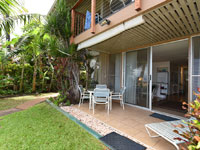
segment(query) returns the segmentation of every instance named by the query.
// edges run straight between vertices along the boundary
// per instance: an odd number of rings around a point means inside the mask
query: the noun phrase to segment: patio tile
[[[119,128],[124,128],[123,124],[119,121],[117,120],[112,120],[105,123],[109,124],[107,125],[113,126],[113,127],[118,129]]]
[[[175,146],[168,142],[162,138],[160,138],[160,140],[152,147],[159,150],[161,149],[164,150],[176,150]]]
[[[91,110],[88,109],[88,104],[86,103],[79,108],[79,106],[78,108],[87,113],[102,121],[111,126],[140,141],[145,144],[150,146],[156,149],[157,150],[174,150],[175,148],[174,146],[167,141],[160,137],[156,138],[151,138],[147,133],[145,128],[145,124],[157,122],[161,122],[164,121],[150,116],[149,115],[153,113],[152,112],[133,107],[125,105],[125,110],[121,109],[123,108],[118,104],[119,103],[113,104],[113,108],[110,113],[111,114],[107,115],[107,110],[105,110],[105,106],[103,105],[97,105],[95,109],[95,114],[93,115]],[[76,107],[77,107],[77,106],[73,106]]]
[[[140,141],[144,142],[143,143],[148,145],[152,147],[157,143],[159,142],[160,138],[150,138],[148,134],[147,134],[145,130],[139,130],[142,132],[140,132],[134,136],[133,137]],[[160,148],[159,150],[161,150]]]
[[[123,122],[121,122],[125,125],[133,128],[136,126],[140,124],[137,120],[133,119],[127,119]]]

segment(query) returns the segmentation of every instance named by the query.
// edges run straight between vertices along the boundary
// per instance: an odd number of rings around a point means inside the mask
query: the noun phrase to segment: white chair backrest
[[[110,94],[110,90],[106,88],[107,89],[103,89],[98,88],[94,89],[94,97],[99,98],[108,98]]]
[[[98,84],[97,83],[96,88],[103,89],[107,89],[107,85],[105,84]]]
[[[123,95],[125,93],[126,87],[122,87],[120,90],[120,95]]]

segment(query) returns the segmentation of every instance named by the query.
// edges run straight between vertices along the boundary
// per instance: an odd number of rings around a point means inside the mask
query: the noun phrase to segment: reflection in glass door
[[[200,88],[200,36],[196,37],[193,37],[192,40],[193,41],[192,44],[193,49],[192,52],[192,90],[191,92],[195,91],[195,92],[199,93],[197,92],[197,88]],[[193,94],[192,100],[195,100],[196,98],[195,94],[194,96]]]
[[[126,72],[125,83],[126,87],[125,102],[131,104],[140,106],[144,107],[149,108],[149,78],[148,80],[149,74],[149,49],[143,49],[138,51],[128,52],[126,55]]]

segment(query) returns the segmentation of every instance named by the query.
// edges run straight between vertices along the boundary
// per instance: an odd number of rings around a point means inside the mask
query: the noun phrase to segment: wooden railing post
[[[71,45],[74,41],[75,29],[75,11],[73,8],[71,11],[71,31],[72,35],[70,41]]]
[[[136,11],[140,11],[141,9],[141,0],[135,0],[135,9]]]
[[[95,34],[95,27],[96,23],[95,22],[96,8],[96,0],[91,0],[91,33]]]

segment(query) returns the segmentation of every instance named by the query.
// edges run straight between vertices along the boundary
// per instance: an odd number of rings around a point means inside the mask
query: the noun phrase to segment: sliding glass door
[[[197,88],[200,88],[200,36],[196,37],[193,37],[192,40],[192,48],[193,46],[192,53],[192,92],[194,91],[198,93],[197,90]],[[196,97],[193,94],[192,100],[195,100]]]
[[[108,78],[108,85],[109,89],[113,91],[118,92],[120,91],[121,86],[120,82],[121,84],[121,55],[120,53],[118,54],[111,54],[109,58],[109,63]]]
[[[143,49],[138,51],[128,52],[126,54],[126,59],[125,63],[126,63],[125,83],[126,87],[125,100],[126,103],[140,106],[144,107],[149,108],[149,60],[149,54],[150,50],[148,49]]]

